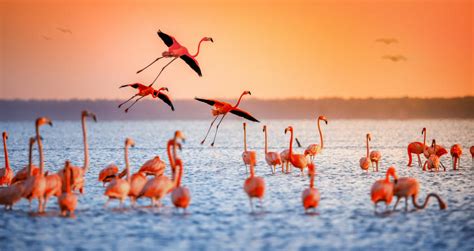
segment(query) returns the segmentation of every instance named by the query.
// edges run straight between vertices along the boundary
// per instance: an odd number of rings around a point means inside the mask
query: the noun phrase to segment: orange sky
[[[132,94],[131,90],[117,89],[119,85],[134,82],[152,82],[165,60],[138,75],[134,73],[162,53],[167,48],[155,33],[159,29],[174,36],[193,53],[201,36],[212,36],[215,42],[203,44],[198,59],[204,75],[201,79],[183,62],[176,60],[161,76],[157,86],[167,86],[174,98],[211,97],[236,97],[245,89],[250,89],[255,98],[320,97],[446,97],[474,95],[473,70],[473,5],[471,1],[448,0],[444,1],[273,1],[30,1],[23,0],[10,1],[0,0],[0,98],[68,99],[73,98],[125,98]],[[386,54],[403,54],[408,61],[394,63],[380,58]],[[398,44],[385,45],[373,41],[380,37],[393,37],[399,40]],[[72,34],[60,32],[57,27],[70,29]]]

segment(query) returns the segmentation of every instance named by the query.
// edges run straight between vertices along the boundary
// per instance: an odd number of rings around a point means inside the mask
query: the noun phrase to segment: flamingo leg
[[[156,62],[160,59],[164,57],[162,56],[163,57],[159,57],[149,64],[140,70],[136,72],[138,74],[150,66]]]
[[[443,167],[444,171],[446,171],[446,167],[444,165],[440,160],[439,162],[442,167]]]
[[[417,154],[419,166],[421,167],[422,163],[421,165],[421,159],[419,154]]]
[[[140,100],[146,96],[143,96],[135,100],[132,104],[132,105],[129,106],[129,107],[125,109],[125,112],[129,112],[127,111],[133,106]]]
[[[149,87],[153,86],[153,85],[158,78],[166,67],[170,65],[173,61],[174,61],[179,57],[176,57],[173,59],[162,68],[157,76],[149,86]]]
[[[218,114],[211,123],[211,124],[207,132],[205,137],[201,142],[202,145],[205,141],[214,123],[219,116]]]
[[[251,212],[253,212],[253,203],[251,197],[249,197],[249,201],[251,209]]]
[[[408,211],[408,197],[405,197],[405,211]]]
[[[394,206],[393,211],[395,211],[398,204],[400,200],[400,197],[397,197],[397,200]]]
[[[211,144],[211,146],[214,146],[215,141],[218,131],[220,125],[227,114],[227,113],[223,115],[216,127],[216,130],[213,141]]]
[[[109,197],[108,199],[104,205],[104,208],[107,208],[109,203],[111,199]]]
[[[378,172],[378,165],[379,167],[378,163],[379,163],[377,160],[376,165],[376,172]]]
[[[139,94],[136,94],[134,95],[130,98],[124,102],[118,105],[118,108],[122,108],[120,107],[125,104],[137,96]]]

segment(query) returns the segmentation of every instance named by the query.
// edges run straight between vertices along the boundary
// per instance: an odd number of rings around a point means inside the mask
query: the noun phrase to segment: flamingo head
[[[95,121],[93,122],[97,122],[97,116],[93,113],[86,110],[83,110],[82,113],[82,115],[80,116],[85,117],[90,117]]]
[[[8,139],[8,135],[7,132],[4,131],[2,134],[3,139],[6,140]]]
[[[246,129],[246,124],[247,123],[243,122],[243,128]]]
[[[293,130],[292,126],[288,126],[285,130],[285,135],[288,131],[293,132]]]
[[[125,143],[126,146],[129,146],[134,147],[135,145],[135,144],[134,140],[130,138],[126,138]]]
[[[176,140],[181,139],[182,142],[185,143],[185,137],[183,133],[181,131],[177,130],[178,131],[175,131],[174,139]]]
[[[436,141],[434,138],[432,141],[432,147],[435,148],[436,146]]]
[[[305,156],[309,155],[311,153],[307,150],[305,150],[304,153]],[[308,165],[308,167],[309,167],[309,166]]]
[[[421,134],[424,135],[422,134],[426,133],[426,129],[425,126],[422,130]]]
[[[201,40],[206,41],[208,41],[213,42],[213,38],[209,37],[205,37]]]
[[[249,91],[245,91],[241,94],[244,95],[251,95],[251,92]]]
[[[267,129],[266,125],[264,125],[263,127],[263,131],[264,133]]]
[[[51,120],[49,118],[45,117],[41,117],[36,120],[36,125],[37,127],[41,126],[45,124],[50,124],[48,125],[53,126],[53,124]]]
[[[327,125],[328,123],[328,121],[326,117],[324,116],[320,116],[319,115],[318,120],[323,120]]]
[[[371,134],[369,133],[368,132],[366,136],[369,141],[371,141]]]
[[[391,175],[394,179],[395,184],[397,183],[398,179],[398,178],[395,167],[391,166],[392,167],[389,167],[387,171],[387,175]]]

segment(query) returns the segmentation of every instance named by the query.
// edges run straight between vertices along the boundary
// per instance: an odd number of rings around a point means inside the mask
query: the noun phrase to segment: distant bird
[[[405,198],[405,211],[409,210],[408,209],[408,198],[412,196],[412,201],[416,209],[423,209],[426,207],[430,197],[435,197],[438,201],[440,210],[446,209],[447,207],[446,203],[442,200],[440,196],[434,193],[431,193],[426,196],[425,202],[420,206],[417,202],[417,197],[419,194],[420,189],[420,185],[418,181],[414,178],[408,177],[403,177],[398,179],[394,186],[394,196],[398,197],[393,210],[395,210],[401,198]]]
[[[308,164],[308,162],[304,154],[295,154],[293,151],[293,138],[294,138],[293,134],[294,134],[292,126],[288,126],[285,130],[285,134],[289,131],[291,135],[290,137],[289,152],[289,162],[295,167],[299,169],[300,169],[302,177],[304,174],[304,168],[306,168]]]
[[[372,185],[371,192],[371,199],[374,204],[374,210],[376,213],[377,205],[380,202],[385,202],[386,206],[388,206],[391,202],[393,198],[394,184],[396,184],[398,179],[395,168],[390,166],[388,170],[387,170],[385,179],[378,180]],[[390,182],[390,176],[392,176],[394,180],[394,182]]]
[[[4,185],[8,186],[10,185],[14,175],[12,168],[11,170],[8,154],[7,144],[8,136],[7,132],[3,132],[2,134],[4,150],[5,166],[5,168],[1,168],[0,171],[0,186]]]
[[[48,41],[51,40],[52,40],[52,38],[48,36],[44,35],[42,35],[42,37],[43,39]]]
[[[229,103],[216,100],[204,99],[195,97],[195,99],[199,101],[207,104],[213,106],[213,108],[211,111],[213,116],[215,116],[214,120],[212,121],[204,139],[201,142],[203,145],[214,123],[219,116],[222,115],[221,119],[217,125],[216,130],[213,141],[210,146],[213,146],[215,141],[218,130],[221,123],[225,117],[229,112],[233,114],[255,122],[261,122],[255,118],[247,112],[241,109],[237,108],[239,105],[243,96],[246,95],[251,95],[251,91],[244,91],[240,96],[235,106],[233,106]]]
[[[398,40],[394,38],[379,38],[374,41],[376,42],[383,43],[387,45],[389,45],[393,43],[398,43]]]
[[[72,31],[71,30],[67,28],[57,27],[57,30],[62,32],[65,33],[72,34]]]
[[[119,88],[130,87],[137,89],[138,89],[138,93],[134,95],[130,98],[124,102],[118,105],[118,108],[121,108],[121,106],[138,96],[141,96],[135,100],[129,107],[125,109],[125,113],[126,112],[141,99],[149,95],[150,95],[154,98],[159,98],[168,105],[170,106],[172,111],[174,111],[174,107],[169,96],[162,92],[164,91],[168,91],[168,88],[164,87],[160,88],[157,90],[151,87],[152,86],[147,86],[140,83],[132,83],[134,84],[129,84],[120,86]]]
[[[243,125],[244,137],[244,150],[242,154],[242,158],[247,171],[247,166],[251,164],[249,163],[256,163],[256,152],[254,151],[249,151],[247,150],[246,133],[246,124],[244,121]]]
[[[64,191],[58,198],[58,204],[60,208],[61,214],[62,216],[66,216],[69,212],[69,216],[73,216],[77,205],[77,197],[72,191],[72,184],[74,184],[74,178],[73,171],[72,169],[69,161],[66,161],[64,169],[64,174],[62,182],[63,182],[64,186]]]
[[[368,171],[370,165],[369,152],[369,141],[371,140],[371,136],[368,132],[368,134],[366,134],[366,157],[364,157],[360,158],[359,163],[362,170]]]
[[[261,177],[255,176],[255,172],[254,168],[255,162],[251,160],[250,165],[250,176],[245,180],[244,185],[243,187],[249,198],[250,208],[251,206],[251,210],[253,213],[253,206],[252,199],[256,198],[260,200],[260,203],[263,209],[263,200],[262,202],[265,192],[265,183],[263,178]]]
[[[178,57],[185,61],[199,76],[202,76],[201,70],[198,62],[195,58],[199,55],[201,43],[204,41],[209,41],[213,42],[213,39],[210,37],[204,37],[200,40],[196,54],[192,55],[188,52],[187,48],[179,44],[177,40],[172,36],[168,35],[164,33],[159,30],[157,34],[163,41],[168,47],[168,51],[163,52],[161,57],[159,57],[152,62],[141,70],[137,71],[137,74],[144,70],[156,62],[160,59],[165,57],[168,58],[174,58],[162,68],[157,76],[154,80],[149,86],[152,86],[166,67],[170,65],[173,61],[177,59]]]
[[[456,144],[452,146],[450,150],[450,153],[453,159],[453,169],[456,170],[458,165],[460,165],[460,160],[462,153],[462,148],[460,144]]]
[[[265,137],[265,159],[267,163],[272,169],[272,173],[275,173],[276,171],[276,166],[278,165],[282,165],[282,161],[279,153],[277,152],[270,152],[268,151],[267,134],[267,126],[265,125],[263,126],[263,130]],[[283,171],[283,166],[282,169]]]
[[[314,189],[315,168],[314,164],[309,162],[308,167],[308,171],[310,178],[310,186],[303,191],[302,196],[302,203],[306,213],[309,209],[314,209],[318,206],[320,199],[320,195],[319,191],[315,188]]]
[[[401,61],[405,61],[408,59],[405,56],[401,55],[384,55],[383,57],[382,55],[382,59],[391,60],[389,61],[396,62]]]
[[[375,151],[371,151],[369,155],[372,167],[373,168],[374,168],[373,163],[377,164],[376,165],[375,171],[378,172],[379,162],[381,158],[381,154],[380,151],[379,151],[373,150]]]
[[[308,146],[304,152],[305,155],[309,155],[310,156],[310,160],[312,163],[315,157],[315,156],[321,152],[324,146],[323,141],[323,135],[321,130],[320,123],[321,120],[328,124],[328,121],[326,117],[324,116],[319,116],[317,122],[318,129],[320,138],[320,144],[312,144]]]
[[[421,161],[420,154],[423,154],[424,151],[427,146],[426,145],[426,128],[423,128],[422,130],[422,134],[424,137],[423,143],[419,142],[413,142],[408,145],[407,149],[409,160],[407,166],[412,166],[412,154],[417,154],[419,166],[421,166]]]

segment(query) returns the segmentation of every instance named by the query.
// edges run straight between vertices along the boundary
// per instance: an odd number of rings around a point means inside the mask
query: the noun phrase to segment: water
[[[80,197],[75,219],[57,217],[58,209],[55,198],[48,203],[46,217],[31,216],[26,201],[19,202],[11,213],[0,209],[0,250],[25,249],[107,249],[220,250],[239,250],[258,249],[262,250],[363,249],[379,249],[472,250],[474,246],[474,206],[473,171],[469,147],[474,141],[474,121],[428,120],[395,121],[351,120],[329,121],[329,125],[322,125],[325,136],[325,150],[316,158],[317,174],[315,183],[321,194],[320,204],[315,215],[304,215],[301,203],[301,193],[310,181],[295,170],[292,174],[271,174],[264,161],[262,124],[248,123],[248,147],[258,152],[257,174],[264,177],[267,187],[264,203],[264,212],[251,214],[247,197],[242,188],[246,174],[241,159],[242,147],[242,123],[230,120],[224,122],[214,148],[199,145],[210,121],[128,122],[88,122],[91,170],[87,173],[86,194]],[[135,139],[136,147],[130,150],[130,162],[133,170],[155,155],[165,156],[165,142],[172,136],[175,129],[181,129],[188,138],[181,153],[185,168],[183,182],[192,192],[192,201],[187,215],[175,212],[168,196],[164,201],[165,207],[159,210],[147,208],[149,201],[141,200],[139,209],[116,210],[117,202],[111,204],[109,210],[102,207],[106,199],[103,195],[104,189],[97,179],[99,170],[112,161],[123,167],[123,148],[125,136]],[[422,185],[419,201],[429,192],[437,192],[448,202],[448,210],[440,211],[435,201],[431,201],[427,209],[407,212],[399,211],[386,215],[375,215],[369,195],[370,187],[375,180],[383,178],[386,170],[391,165],[395,165],[399,176],[415,176]],[[55,171],[62,167],[66,159],[82,166],[83,150],[80,124],[76,122],[55,122],[53,128],[43,126],[46,170]],[[428,127],[428,139],[435,137],[445,148],[459,142],[465,150],[461,160],[461,170],[455,172],[450,165],[451,157],[443,156],[442,161],[450,169],[446,172],[423,172],[417,167],[407,168],[406,146],[409,142],[422,140],[421,128]],[[297,136],[304,145],[319,142],[314,121],[266,121],[269,131],[269,149],[281,151],[288,146],[288,136],[283,133],[285,126],[293,125]],[[33,122],[11,123],[1,122],[0,129],[9,132],[9,148],[11,163],[15,171],[27,164],[27,139],[34,134]],[[365,155],[365,135],[369,131],[372,135],[371,147],[382,152],[380,173],[367,173],[361,171],[358,165],[359,158]],[[3,166],[3,155],[0,160]]]

